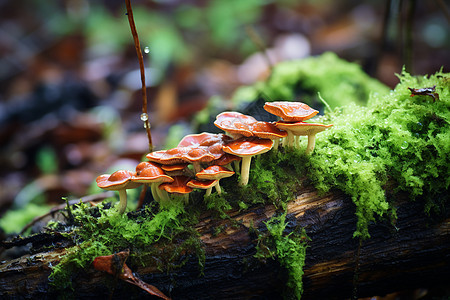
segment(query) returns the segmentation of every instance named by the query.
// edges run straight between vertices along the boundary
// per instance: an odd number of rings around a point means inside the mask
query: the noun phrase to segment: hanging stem
[[[139,39],[134,21],[131,4],[131,0],[125,0],[127,12],[128,19],[133,37],[136,50],[139,62],[140,68],[142,87],[142,97],[143,103],[142,108],[142,112],[146,117],[144,121],[149,143],[149,151],[152,152],[153,150],[152,140],[150,128],[150,123],[148,119],[147,108],[147,96],[145,82],[145,72],[142,52],[141,49]]]

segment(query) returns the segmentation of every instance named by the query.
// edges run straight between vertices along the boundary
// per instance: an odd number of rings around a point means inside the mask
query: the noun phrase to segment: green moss
[[[254,256],[260,259],[272,258],[277,259],[280,263],[287,271],[287,282],[286,284],[289,289],[286,294],[292,294],[298,299],[300,299],[303,292],[303,285],[302,280],[308,239],[304,230],[298,230],[287,233],[286,230],[286,213],[279,216],[274,217],[265,223],[269,234],[259,234],[258,239],[257,252]]]
[[[441,72],[429,77],[413,77],[404,72],[399,76],[400,84],[388,95],[373,94],[367,107],[351,105],[335,111],[320,120],[334,125],[331,129],[320,134],[317,139],[316,149],[307,164],[308,175],[320,190],[326,191],[336,187],[351,195],[356,207],[358,222],[355,236],[369,237],[368,226],[378,216],[383,216],[390,208],[385,193],[386,185],[394,186],[392,193],[402,191],[407,192],[412,199],[424,194],[427,210],[438,207],[439,203],[435,200],[449,188],[449,141],[450,137],[449,124],[450,113],[449,108],[449,83],[447,74]],[[411,93],[407,88],[412,87],[419,88],[435,86],[441,98],[438,102],[427,96],[410,97]]]
[[[190,225],[196,222],[195,214],[186,212],[182,202],[173,202],[173,204],[161,209],[157,213],[153,213],[150,208],[146,208],[138,216],[120,215],[113,209],[104,209],[101,204],[98,208],[90,208],[80,202],[77,209],[71,211],[74,217],[73,222],[74,230],[68,234],[76,241],[77,245],[68,250],[68,254],[64,257],[58,265],[53,268],[52,273],[49,279],[53,286],[64,289],[71,286],[71,276],[76,274],[76,270],[88,267],[96,256],[109,255],[127,249],[131,250],[131,258],[142,264],[149,263],[145,258],[153,258],[154,263],[165,261],[164,267],[174,267],[179,256],[186,249],[196,253],[199,258],[199,264],[203,265],[204,258],[196,233]],[[182,242],[171,248],[169,247],[163,251],[149,246],[158,241],[169,246],[176,236]]]

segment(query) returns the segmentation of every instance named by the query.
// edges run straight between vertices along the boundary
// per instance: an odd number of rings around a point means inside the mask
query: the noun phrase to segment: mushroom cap
[[[235,172],[228,169],[224,167],[217,165],[213,165],[197,173],[196,176],[198,179],[205,180],[209,180],[220,179],[234,175]]]
[[[241,113],[237,112],[223,112],[216,116],[216,121],[215,119],[214,125],[223,130],[231,134],[235,134],[248,137],[253,135],[249,129],[249,125],[258,121],[251,116],[245,115]]]
[[[261,121],[259,121],[250,125],[251,131],[252,132],[254,136],[265,139],[276,139],[283,138],[287,136],[287,132],[279,129],[273,123]]]
[[[201,133],[203,134],[195,134],[189,135],[183,138],[178,145],[178,147],[167,150],[157,151],[150,153],[146,156],[150,161],[159,163],[165,165],[170,165],[198,162],[210,162],[218,159],[225,154],[223,153],[222,147],[225,142],[232,140],[232,138],[223,134]]]
[[[217,179],[213,180],[201,180],[191,179],[187,184],[188,187],[193,188],[204,189],[208,189],[214,187],[217,183],[218,180]]]
[[[306,104],[300,102],[280,101],[276,101],[274,102],[265,102],[264,109],[270,113],[279,116],[282,120],[290,122],[300,122],[311,118],[319,112],[317,110],[313,109]]]
[[[161,169],[167,172],[180,171],[184,170],[189,164],[187,163],[179,163],[181,164],[167,165],[163,165],[162,164]]]
[[[191,147],[208,146],[206,147],[212,146],[218,144],[222,144],[231,140],[232,140],[232,138],[226,135],[222,134],[216,134],[204,132],[205,133],[187,135],[179,142],[178,147]]]
[[[131,178],[135,175],[133,172],[126,170],[120,170],[110,174],[105,174],[98,176],[96,180],[98,187],[107,190],[114,190],[131,189],[136,188],[141,185],[138,183],[131,182]]]
[[[172,182],[173,178],[165,174],[161,167],[154,163],[150,162],[140,162],[136,168],[136,174],[131,179],[132,182],[144,183],[163,182]]]
[[[195,162],[210,162],[221,157],[223,154],[223,150],[221,154],[214,153],[214,155],[208,151],[208,147],[202,146],[200,147],[180,147],[174,148],[167,150],[157,151],[150,153],[146,156],[150,161],[155,162],[166,165],[170,165],[183,163],[188,162],[190,163]]]
[[[332,126],[334,126],[331,124],[327,125],[314,123],[298,122],[293,123],[281,121],[279,121],[275,123],[278,128],[292,132],[292,133],[297,136],[304,135],[302,136],[308,135],[315,134],[323,131]]]
[[[224,153],[224,155],[220,158],[219,159],[212,162],[215,165],[221,166],[226,165],[234,161],[240,161],[241,159],[241,157],[228,153]]]
[[[187,186],[187,183],[192,179],[186,176],[175,176],[173,177],[174,181],[173,182],[161,183],[163,184],[159,185],[159,189],[167,191],[169,193],[182,194],[186,194],[191,193],[193,189],[192,188]]]
[[[226,144],[223,148],[224,152],[228,153],[242,157],[256,155],[264,153],[268,151],[272,148],[273,144],[273,140],[267,139],[263,139],[255,137],[243,137]]]

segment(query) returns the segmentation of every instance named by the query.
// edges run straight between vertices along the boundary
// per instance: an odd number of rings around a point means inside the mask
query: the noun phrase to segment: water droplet
[[[148,124],[148,128],[151,128],[151,124],[146,122],[144,122],[144,128],[148,129],[147,128],[147,124]]]
[[[402,147],[400,148],[404,150],[407,149],[409,147],[409,143],[407,141],[403,141],[403,142],[400,147]]]
[[[143,113],[140,115],[140,119],[145,122],[146,121],[148,120],[148,114],[147,113]]]
[[[144,53],[148,54],[150,51],[149,47],[147,45],[144,49]]]

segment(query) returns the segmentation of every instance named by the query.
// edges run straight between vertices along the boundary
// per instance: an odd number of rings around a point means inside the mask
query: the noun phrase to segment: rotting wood
[[[197,228],[206,251],[204,274],[200,274],[197,258],[192,256],[183,268],[167,273],[162,273],[154,266],[141,267],[130,265],[131,269],[146,282],[150,283],[174,299],[245,299],[255,297],[275,299],[281,298],[286,276],[283,270],[276,261],[270,259],[263,263],[254,258],[256,238],[249,226],[265,231],[264,223],[278,211],[270,205],[265,207],[254,207],[245,212],[229,211],[230,218],[241,222],[239,226],[234,226],[230,220],[216,220],[206,217],[198,223]],[[419,200],[412,202],[399,198],[397,202],[397,219],[395,226],[386,221],[380,220],[370,227],[371,238],[362,243],[357,289],[359,297],[378,295],[405,289],[424,288],[448,284],[450,276],[450,219],[448,215],[438,221],[423,214],[423,203]],[[288,230],[297,226],[304,227],[311,240],[308,246],[304,278],[304,293],[302,299],[343,299],[352,297],[355,262],[358,240],[352,237],[356,224],[355,209],[350,199],[339,191],[321,195],[312,188],[305,188],[288,206]],[[39,253],[0,264],[0,297],[18,298],[55,296],[49,290],[47,277],[50,273],[50,266],[57,263],[65,249],[59,249],[51,252]],[[144,298],[148,296],[134,287],[116,281],[92,269],[79,272],[74,281],[74,294],[77,298],[90,297],[107,297],[114,288],[113,298]],[[212,233],[216,226],[222,226],[226,229],[216,237]]]

